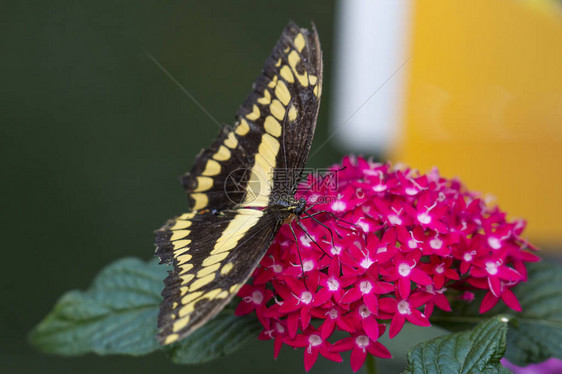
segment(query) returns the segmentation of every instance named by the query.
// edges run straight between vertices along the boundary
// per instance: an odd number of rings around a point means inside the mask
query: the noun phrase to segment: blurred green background
[[[332,1],[229,1],[136,1],[59,1],[3,2],[0,38],[2,45],[1,105],[2,205],[3,257],[1,275],[2,307],[0,311],[0,372],[5,373],[162,373],[235,371],[303,372],[302,351],[283,350],[277,363],[272,359],[272,343],[256,341],[235,355],[198,368],[172,365],[162,353],[140,358],[85,356],[72,359],[43,355],[29,346],[26,335],[50,310],[59,296],[71,288],[86,289],[94,275],[107,263],[128,255],[148,259],[153,255],[153,230],[168,218],[185,210],[186,202],[178,177],[190,168],[197,151],[211,143],[218,130],[215,124],[195,105],[146,57],[147,50],[221,122],[230,123],[279,35],[290,19],[305,27],[313,20],[318,28],[324,53],[325,77],[323,101],[313,150],[328,137],[327,120],[335,5]],[[308,164],[320,168],[339,160],[341,155],[328,144]],[[350,372],[349,362],[336,366],[321,358],[313,372]],[[385,363],[386,372],[400,371],[403,367]],[[402,335],[393,347],[408,345]],[[393,352],[403,356],[406,347]]]

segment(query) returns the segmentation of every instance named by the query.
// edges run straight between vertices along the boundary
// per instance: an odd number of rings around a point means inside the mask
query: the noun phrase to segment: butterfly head
[[[292,196],[291,196],[286,199],[281,199],[274,205],[273,209],[284,215],[290,215],[292,220],[295,216],[300,217],[306,210],[307,203],[305,198],[303,197],[296,199]]]
[[[298,200],[296,200],[294,205],[293,212],[296,216],[300,216],[305,210],[306,206],[306,201],[304,197],[302,197]]]

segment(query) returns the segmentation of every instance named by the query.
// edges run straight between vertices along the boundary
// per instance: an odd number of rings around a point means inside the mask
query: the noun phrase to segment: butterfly
[[[304,199],[296,200],[294,196],[310,151],[317,119],[322,86],[322,54],[316,29],[306,30],[291,22],[284,30],[253,85],[253,89],[237,112],[234,127],[225,125],[212,145],[199,153],[190,172],[183,176],[182,181],[192,210],[167,221],[156,233],[156,253],[161,263],[172,264],[173,268],[164,282],[163,298],[158,319],[158,338],[162,345],[169,344],[184,338],[211,319],[227,305],[249,278],[270,246],[283,222],[303,213],[306,203]]]

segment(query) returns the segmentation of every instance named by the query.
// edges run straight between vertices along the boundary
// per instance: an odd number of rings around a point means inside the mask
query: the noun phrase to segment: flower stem
[[[377,374],[378,372],[375,358],[376,357],[371,354],[368,353],[366,359],[366,361],[365,374]]]

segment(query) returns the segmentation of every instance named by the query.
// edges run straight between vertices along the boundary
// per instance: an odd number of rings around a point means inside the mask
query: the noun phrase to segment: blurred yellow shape
[[[464,1],[435,0],[415,3],[411,58],[403,135],[392,157],[424,171],[436,165],[446,177],[458,176],[472,189],[493,194],[501,208],[510,213],[510,218],[524,217],[529,221],[526,236],[539,245],[553,248],[557,244],[562,244],[562,117],[562,15],[552,6],[552,13],[535,11],[524,2],[508,0]]]

